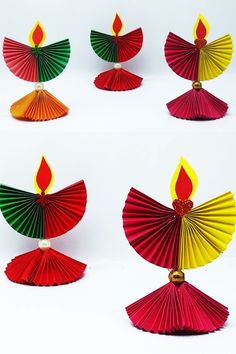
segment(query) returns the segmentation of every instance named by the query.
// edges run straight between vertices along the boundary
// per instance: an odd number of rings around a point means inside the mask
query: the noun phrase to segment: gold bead
[[[202,85],[200,81],[194,81],[192,84],[193,89],[194,89],[198,90],[202,88]]]
[[[184,273],[180,270],[174,270],[170,271],[170,272],[168,276],[170,282],[177,283],[181,283],[185,281],[185,277]]]

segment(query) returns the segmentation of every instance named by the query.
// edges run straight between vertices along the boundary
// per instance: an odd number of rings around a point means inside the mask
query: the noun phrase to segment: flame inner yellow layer
[[[178,164],[176,169],[173,175],[170,185],[170,191],[172,200],[177,199],[178,199],[175,188],[176,186],[176,182],[177,182],[181,167],[183,167],[186,172],[191,180],[192,181],[192,185],[193,187],[191,195],[190,194],[189,199],[191,199],[195,193],[198,183],[198,178],[196,173],[188,162],[182,157],[181,157]]]
[[[207,202],[191,210],[187,215],[182,218],[180,237],[178,265],[180,269],[185,269],[194,268],[205,265],[219,256],[227,247],[228,243],[232,240],[232,236],[235,230],[236,216],[236,212],[235,201],[231,192],[228,192]]]

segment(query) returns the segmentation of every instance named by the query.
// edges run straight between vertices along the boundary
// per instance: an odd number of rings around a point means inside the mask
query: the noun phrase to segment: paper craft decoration
[[[235,230],[236,216],[235,200],[232,193],[228,192],[194,208],[192,199],[197,186],[197,175],[185,159],[181,158],[172,180],[171,185],[172,209],[163,205],[132,187],[129,193],[123,211],[123,225],[126,236],[130,244],[141,257],[155,265],[169,269],[169,283],[156,290],[125,308],[130,319],[137,328],[154,333],[173,334],[201,334],[211,332],[223,326],[228,316],[228,309],[193,286],[186,281],[182,270],[203,266],[217,258],[226,248]]]
[[[191,120],[203,119],[207,120],[220,118],[224,116],[228,108],[227,104],[204,89],[203,90],[201,81],[213,79],[220,75],[229,65],[232,57],[233,49],[232,37],[228,34],[208,44],[206,39],[209,33],[209,25],[206,19],[200,14],[194,27],[193,33],[194,39],[194,44],[190,43],[171,32],[168,35],[165,46],[165,54],[166,60],[171,69],[179,76],[192,81],[192,89],[166,104],[172,116],[179,118]]]
[[[40,165],[35,177],[35,184],[36,194],[24,191],[4,185],[0,185],[0,206],[3,216],[12,228],[19,233],[28,237],[38,239],[39,248],[16,257],[8,264],[5,273],[10,280],[17,283],[40,286],[46,286],[59,285],[73,282],[79,279],[82,275],[87,265],[67,256],[51,248],[49,239],[60,236],[75,227],[82,218],[84,214],[86,206],[86,188],[83,180],[75,183],[55,193],[48,194],[54,179],[52,170],[43,156]]]
[[[114,63],[114,68],[98,75],[94,82],[95,86],[100,89],[115,91],[119,91],[135,89],[141,85],[143,79],[140,77],[122,68],[121,63],[129,60],[136,56],[139,51],[141,50],[143,42],[143,35],[141,27],[124,35],[120,35],[123,28],[123,24],[118,14],[116,14],[112,27],[113,36],[92,30],[90,36],[91,45],[95,53],[101,58],[106,61]]]
[[[69,38],[43,47],[46,36],[45,31],[38,20],[33,28],[29,36],[30,46],[23,44],[8,38],[4,38],[3,49],[3,54],[6,64],[12,73],[18,77],[26,81],[35,82],[35,90],[29,94],[12,104],[10,111],[13,117],[24,120],[35,121],[43,121],[58,118],[66,115],[69,109],[61,102],[46,90],[44,88],[43,82],[51,80],[58,76],[65,68],[69,60],[70,54],[70,47]]]

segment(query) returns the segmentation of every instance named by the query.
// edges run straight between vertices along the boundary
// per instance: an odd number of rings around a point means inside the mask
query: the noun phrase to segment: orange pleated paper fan
[[[58,118],[63,116],[67,114],[70,109],[60,101],[46,90],[42,90],[36,90],[28,94],[19,100],[12,104],[10,111],[13,117],[20,119],[34,121],[44,121]]]

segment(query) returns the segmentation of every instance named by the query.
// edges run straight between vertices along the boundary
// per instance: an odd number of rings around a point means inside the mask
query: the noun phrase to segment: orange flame
[[[173,200],[177,199],[182,200],[186,200],[191,199],[195,192],[197,187],[198,180],[197,176],[195,172],[185,159],[182,157],[180,160],[176,170],[172,178],[170,189],[171,191],[171,196]]]
[[[112,25],[112,31],[113,35],[118,36],[121,32],[123,28],[123,23],[121,19],[117,13],[116,14],[116,15]]]
[[[39,21],[37,21],[35,25],[31,31],[29,37],[29,41],[32,47],[36,47],[35,46],[39,47],[43,44],[44,40],[45,42],[46,34],[43,27]]]
[[[35,179],[34,182],[36,191],[38,194],[45,195],[49,190],[54,180],[54,176],[52,171],[44,156],[42,156],[41,162],[35,175]]]
[[[208,36],[210,28],[208,21],[200,14],[199,14],[198,18],[194,26],[193,32],[194,40],[204,40]]]

